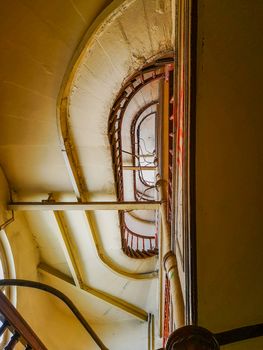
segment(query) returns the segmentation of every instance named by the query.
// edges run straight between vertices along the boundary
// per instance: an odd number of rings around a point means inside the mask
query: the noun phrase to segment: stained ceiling
[[[111,201],[116,199],[111,156],[107,134],[108,120],[111,106],[125,81],[141,67],[173,49],[173,21],[170,1],[162,2],[135,0],[122,2],[115,1],[107,8],[109,1],[98,1],[88,4],[82,1],[54,2],[47,4],[43,1],[19,1],[1,5],[2,29],[6,34],[1,37],[1,84],[2,102],[0,108],[2,126],[1,131],[0,161],[13,193],[13,198],[20,200],[46,200],[51,192],[53,200],[76,201],[79,197],[97,201]],[[97,325],[120,321],[131,322],[145,318],[149,312],[157,313],[158,282],[156,275],[159,260],[155,257],[143,260],[130,259],[122,253],[117,211],[86,213],[73,211],[64,213],[44,212],[28,212],[17,215],[25,224],[34,239],[36,264],[41,263],[37,271],[39,279],[61,289],[75,301],[88,320]],[[134,114],[146,103],[158,97],[157,85],[153,84],[140,91],[130,104],[128,114]],[[77,171],[80,175],[81,189],[74,183],[74,172],[65,159],[64,128],[66,124],[67,139],[74,150]],[[115,306],[93,294],[96,290],[131,305],[142,316],[136,317],[119,306]],[[15,262],[21,265],[17,273],[21,279],[29,276],[17,250]],[[67,99],[67,112],[64,116],[59,104]],[[72,286],[66,281],[68,276],[77,287]],[[64,273],[64,279],[56,278],[57,273]],[[17,229],[23,236],[23,227]],[[56,304],[59,310],[65,312],[60,305]],[[102,11],[101,18],[93,22]]]

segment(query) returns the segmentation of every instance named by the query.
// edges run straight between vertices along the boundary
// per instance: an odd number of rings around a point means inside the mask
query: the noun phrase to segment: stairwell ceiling
[[[111,156],[107,133],[107,126],[110,109],[118,92],[128,77],[147,63],[173,50],[173,22],[170,0],[162,2],[152,0],[112,1],[39,1],[15,0],[10,3],[2,2],[0,6],[1,22],[0,93],[1,97],[0,110],[1,125],[0,161],[16,197],[25,200],[41,200],[47,198],[47,193],[52,192],[61,200],[76,200],[69,174],[63,158],[61,140],[58,129],[60,114],[57,110],[58,98],[63,79],[65,84],[70,79],[69,89],[65,91],[68,101],[68,122],[71,138],[78,160],[78,165],[90,200],[115,200],[115,195]],[[64,218],[84,282],[103,291],[119,297],[150,312],[156,311],[157,280],[133,280],[114,273],[98,258],[85,213],[67,212]],[[25,214],[31,232],[35,239],[40,261],[70,276],[71,272],[61,246],[59,229],[53,213],[32,213]],[[101,241],[107,255],[120,266],[130,272],[145,272],[157,269],[155,257],[144,261],[133,261],[121,252],[117,213],[111,212],[99,212],[94,216]],[[42,275],[42,279],[60,287],[77,299],[82,309],[90,302],[96,306],[85,314],[96,322],[106,322],[116,320],[130,320],[131,316],[81,292],[77,291],[54,279]],[[154,84],[137,95],[129,106],[129,113],[134,114],[158,93]],[[97,23],[99,30],[89,37],[83,35],[109,3],[114,12],[108,17],[109,8]],[[79,53],[81,58],[75,65],[73,57],[78,58]],[[74,70],[70,70],[73,61]]]

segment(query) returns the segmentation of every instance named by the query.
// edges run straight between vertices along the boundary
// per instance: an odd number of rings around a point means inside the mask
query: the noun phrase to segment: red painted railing
[[[124,244],[125,246],[137,251],[146,251],[150,250],[152,251],[157,249],[158,251],[158,238],[157,234],[150,236],[143,235],[136,233],[131,230],[126,226],[124,228]]]
[[[141,71],[132,77],[122,89],[117,98],[111,110],[109,119],[108,132],[109,140],[111,148],[113,166],[117,196],[119,201],[124,201],[124,191],[123,166],[122,154],[126,151],[122,149],[122,122],[129,103],[138,91],[148,84],[160,79],[164,78],[164,69],[159,65],[147,66]],[[119,211],[119,217],[121,233],[122,249],[129,256],[135,258],[146,258],[146,257],[158,254],[158,243],[157,234],[154,236],[141,235],[140,233],[135,233],[126,227],[124,211]],[[140,201],[146,201],[148,200],[147,196],[142,196],[137,187],[136,182],[136,170],[133,173],[133,184],[135,200]],[[133,165],[135,165],[136,154],[135,151],[135,144],[133,144],[131,153]],[[135,116],[138,119],[141,113],[139,110],[139,114]]]
[[[164,301],[164,312],[163,331],[163,348],[165,348],[166,343],[170,334],[170,285],[168,277],[166,275],[165,280],[165,284]]]

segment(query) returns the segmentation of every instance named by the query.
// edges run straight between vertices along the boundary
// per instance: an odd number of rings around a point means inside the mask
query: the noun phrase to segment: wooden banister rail
[[[202,327],[190,325],[179,328],[172,333],[169,337],[166,347],[158,350],[193,349],[218,350],[224,345],[263,336],[263,323],[257,324],[234,329],[226,331],[219,333],[213,333],[206,329]]]
[[[86,320],[73,303],[67,296],[57,289],[50,286],[46,284],[35,281],[30,280],[16,279],[0,279],[0,286],[10,286],[25,287],[44,291],[54,296],[62,301],[71,311],[79,321],[95,342],[101,350],[109,350],[95,332]],[[35,348],[41,350],[42,348]],[[7,348],[3,350],[8,350]],[[1,300],[0,303],[1,306]],[[1,312],[1,307],[0,310]]]
[[[6,345],[5,344],[4,350],[10,350],[14,349],[17,343],[23,344],[26,350],[48,350],[45,346],[27,323],[5,295],[0,290],[0,316],[3,323],[0,329],[0,337],[8,330],[13,334]]]

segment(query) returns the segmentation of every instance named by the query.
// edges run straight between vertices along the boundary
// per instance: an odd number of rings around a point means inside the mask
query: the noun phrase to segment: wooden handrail
[[[80,322],[85,329],[90,335],[94,341],[98,346],[102,350],[109,350],[95,332],[86,320],[73,303],[67,296],[57,289],[43,283],[35,281],[19,279],[0,279],[0,286],[13,286],[26,287],[44,291],[48,293],[53,295],[65,303],[72,312]],[[40,350],[43,348],[36,348]],[[9,349],[4,349],[7,350]]]
[[[263,336],[263,323],[259,323],[261,324],[257,324],[243,327],[237,328],[222,332],[214,334],[215,337],[220,345],[224,345],[249,339]]]
[[[167,343],[165,348],[158,350],[172,350],[175,346],[179,348],[200,348],[210,350],[220,350],[221,345],[225,345],[262,336],[263,336],[263,323],[254,325],[247,326],[230,330],[219,333],[213,333],[206,329],[202,327],[190,325],[182,327],[174,331],[170,336]]]
[[[0,313],[4,321],[1,329],[3,333],[8,329],[13,333],[13,335],[8,344],[7,343],[5,349],[13,349],[13,346],[18,342],[22,343],[26,349],[39,350],[48,350],[45,346],[27,323],[5,295],[0,290]]]

